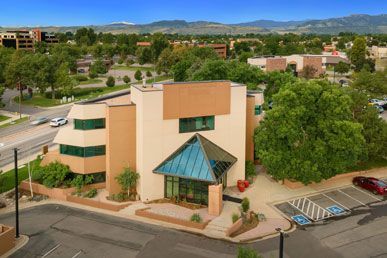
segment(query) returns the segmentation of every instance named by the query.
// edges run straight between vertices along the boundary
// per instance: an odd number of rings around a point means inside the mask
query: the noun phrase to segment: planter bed
[[[162,221],[169,223],[175,224],[187,227],[194,228],[202,230],[205,228],[210,221],[203,222],[197,223],[199,222],[194,222],[187,220],[180,219],[173,217],[159,214],[151,212],[149,208],[143,208],[145,209],[140,209],[135,211],[135,215],[151,219]]]
[[[66,199],[68,201],[84,205],[102,209],[113,211],[118,211],[129,206],[130,204],[131,203],[121,204],[116,204],[106,203],[99,201],[93,199],[80,197],[73,195],[68,195]]]

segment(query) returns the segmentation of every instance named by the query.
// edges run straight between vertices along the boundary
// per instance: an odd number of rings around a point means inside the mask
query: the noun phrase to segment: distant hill
[[[224,24],[216,22],[204,21],[200,21],[188,22],[184,20],[166,20],[158,21],[147,24],[133,24],[129,22],[116,22],[105,25],[95,25],[85,26],[59,27],[53,26],[45,27],[41,27],[42,30],[50,32],[65,32],[70,31],[74,32],[81,27],[88,27],[92,28],[97,32],[110,32],[115,34],[122,33],[153,33],[158,32],[167,33],[190,34],[210,34],[214,35],[219,34],[227,34],[231,35],[253,33],[284,33],[288,32],[299,33],[336,34],[340,32],[353,32],[361,34],[370,33],[387,33],[387,14],[375,15],[358,14],[344,17],[317,20],[289,21],[257,20],[256,21],[234,24]],[[0,28],[2,31],[8,29],[22,29],[22,27],[16,28]]]
[[[294,27],[302,24],[306,21],[283,21],[265,20],[257,20],[255,21],[242,23],[234,24],[235,26],[250,27],[260,27],[268,29],[279,28],[283,28]]]

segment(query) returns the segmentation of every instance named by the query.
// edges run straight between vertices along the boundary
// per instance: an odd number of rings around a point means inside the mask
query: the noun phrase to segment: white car
[[[51,120],[49,125],[52,127],[58,127],[62,125],[64,125],[68,123],[68,120],[66,118],[58,117],[60,118],[55,118]]]
[[[376,99],[370,99],[369,102],[370,103],[373,105],[377,105],[382,106],[386,103],[385,102],[384,100]]]

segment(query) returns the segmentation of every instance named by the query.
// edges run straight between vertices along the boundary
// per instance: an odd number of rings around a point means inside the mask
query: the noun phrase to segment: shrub
[[[90,184],[93,182],[93,176],[87,175],[77,175],[73,180],[72,179],[71,186],[75,187],[77,191],[77,193],[80,193],[85,185]]]
[[[97,78],[98,77],[98,73],[94,71],[90,70],[89,73],[89,78],[92,79]]]
[[[192,215],[190,219],[192,222],[196,222],[199,223],[203,220],[202,219],[199,213],[196,213],[192,214]]]
[[[108,87],[112,87],[115,86],[115,80],[113,76],[109,76],[107,79],[106,84]]]
[[[121,58],[119,58],[117,62],[117,63],[121,65],[122,63],[123,65],[124,60]]]
[[[237,258],[262,258],[262,256],[258,255],[253,249],[246,247],[246,248],[239,246],[238,249],[238,253]]]
[[[114,201],[118,202],[122,202],[127,198],[127,194],[123,193],[119,193],[117,194],[112,194],[109,198]]]
[[[129,76],[125,75],[123,78],[123,81],[127,84],[131,82],[131,80]]]
[[[152,73],[148,70],[146,73],[147,78],[148,77],[152,77]]]
[[[57,187],[61,185],[62,185],[65,180],[66,176],[68,176],[70,172],[70,171],[68,166],[63,164],[56,161],[51,163],[46,166],[42,167],[43,179],[42,184],[49,188]]]
[[[84,197],[89,198],[93,198],[97,195],[97,191],[96,189],[92,189],[88,191],[84,196]]]
[[[129,196],[132,194],[136,195],[136,188],[137,182],[140,176],[139,175],[136,171],[134,171],[128,167],[124,168],[124,171],[115,178],[119,184],[120,184],[123,191],[128,193],[126,194]]]
[[[139,70],[136,71],[134,76],[137,81],[140,81],[142,78],[142,72]]]
[[[82,75],[78,74],[80,75],[75,75],[74,78],[76,80],[79,82],[83,81],[87,81],[88,79],[88,77],[84,75]]]
[[[253,162],[249,160],[245,162],[245,175],[246,179],[250,178],[256,175],[255,168],[255,166]]]
[[[132,65],[133,63],[134,65],[134,61],[130,59],[129,58],[126,62],[126,64],[128,67]]]
[[[42,169],[37,169],[39,170],[36,170],[31,173],[31,177],[32,181],[39,182],[37,183],[41,183],[43,182],[43,178],[44,174]]]
[[[250,205],[249,200],[246,196],[245,199],[244,197],[241,204],[242,210],[243,212],[247,212],[250,208]]]
[[[239,218],[240,217],[239,214],[235,213],[233,213],[232,216],[232,222],[235,223]]]

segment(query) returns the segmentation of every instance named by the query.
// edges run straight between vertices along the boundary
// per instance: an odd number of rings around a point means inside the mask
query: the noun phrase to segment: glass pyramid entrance
[[[192,137],[164,161],[160,165],[155,168],[153,172],[166,175],[171,176],[215,183],[219,183],[219,181],[227,172],[238,159],[232,155],[204,137],[200,134],[196,134]]]

